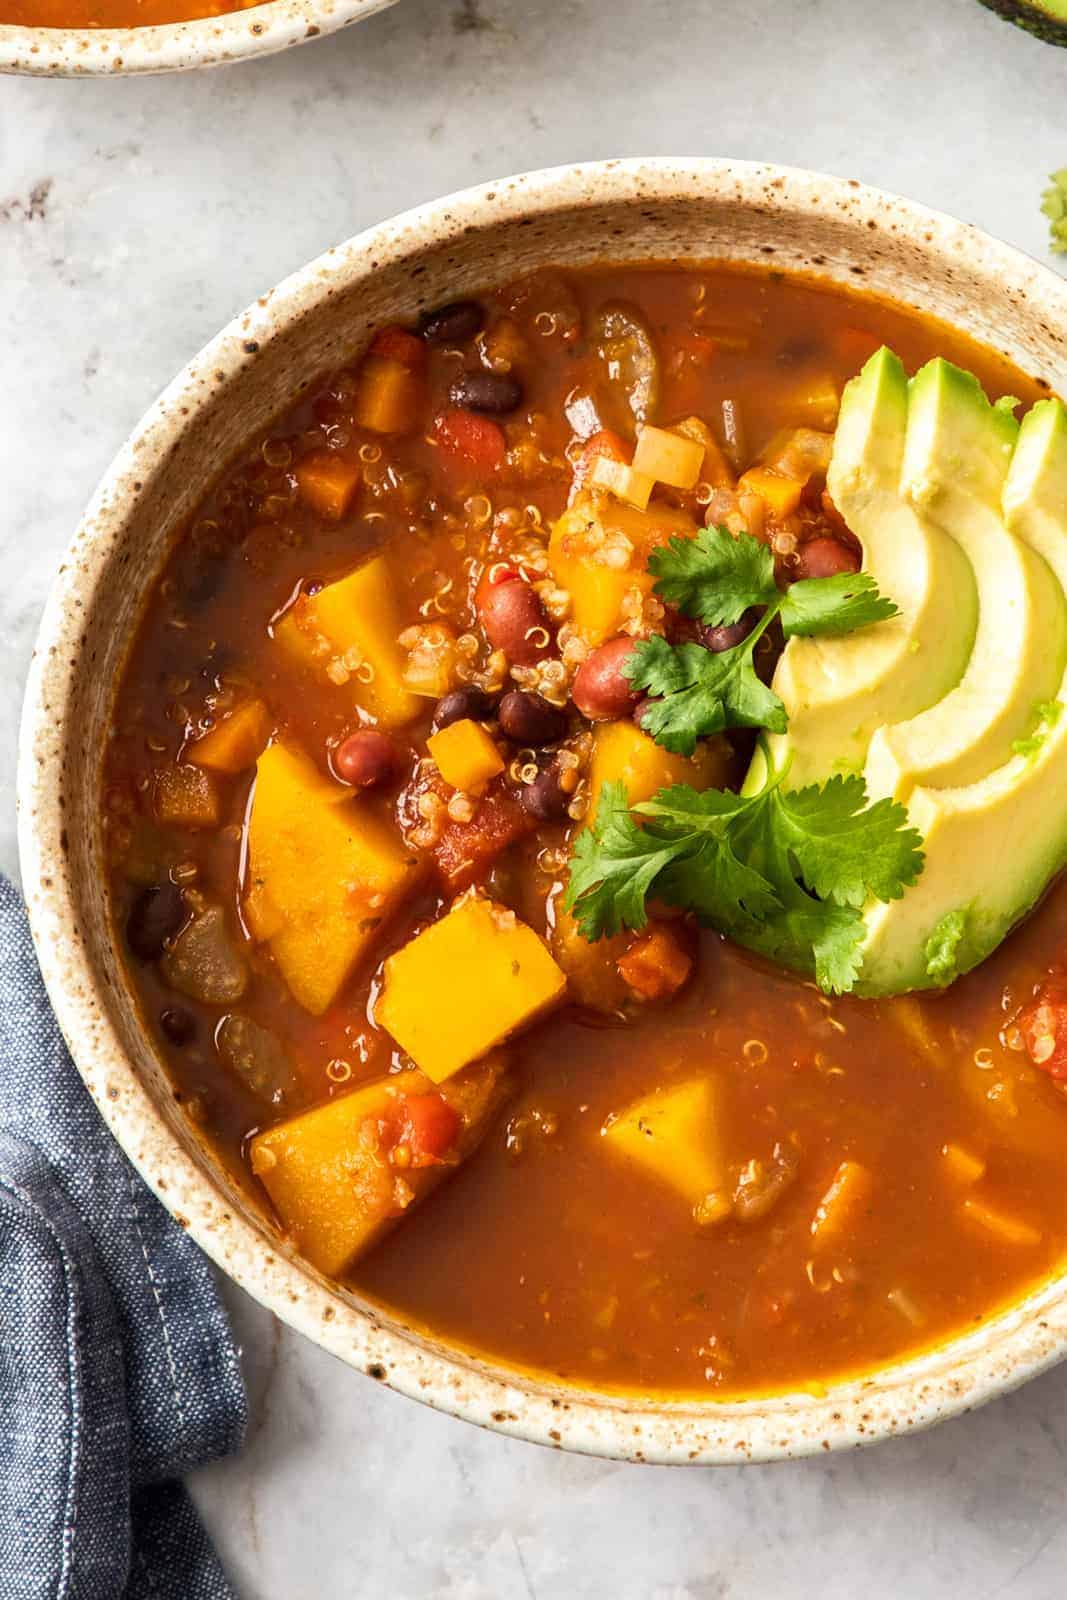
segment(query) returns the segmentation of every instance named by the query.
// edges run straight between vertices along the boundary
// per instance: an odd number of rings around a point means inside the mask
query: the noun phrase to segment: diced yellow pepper
[[[642,512],[617,500],[585,493],[554,523],[549,544],[549,564],[557,584],[571,595],[573,622],[591,644],[598,644],[617,633],[623,621],[623,602],[631,592],[650,594],[655,580],[646,568],[650,550],[673,536],[693,537],[697,526],[685,511],[659,503]]]
[[[646,425],[639,430],[632,464],[635,472],[645,474],[654,480],[676,489],[691,490],[699,480],[706,450],[702,444],[679,433],[650,425]]]
[[[508,909],[479,896],[469,895],[385,962],[383,990],[376,1006],[376,1019],[434,1082],[442,1082],[562,999],[567,979],[550,955],[540,938]]]
[[[360,956],[372,945],[382,922],[417,882],[418,864],[399,837],[361,802],[348,800],[344,789],[329,783],[300,751],[275,744],[258,761],[249,830],[249,893],[264,892],[283,925],[269,937],[270,949],[296,1001],[317,1016],[329,1007]]]
[[[220,819],[220,802],[217,788],[210,774],[196,766],[182,764],[163,768],[156,775],[153,799],[155,815],[159,822],[167,826],[194,829],[215,827]]]
[[[816,1210],[810,1230],[815,1241],[821,1246],[837,1245],[848,1232],[855,1229],[859,1215],[867,1205],[873,1188],[873,1179],[869,1169],[854,1161],[846,1160],[839,1165],[830,1184]]]
[[[727,1174],[721,1138],[721,1116],[717,1102],[717,1086],[711,1078],[703,1077],[651,1092],[609,1120],[600,1132],[609,1148],[636,1166],[641,1166],[675,1190],[691,1208],[703,1207],[708,1200],[726,1188]]]
[[[314,596],[302,596],[275,627],[275,639],[324,684],[334,683],[383,728],[397,727],[417,716],[421,702],[402,683],[407,659],[397,640],[402,627],[393,583],[385,558],[378,555],[342,579],[326,586]]]
[[[629,720],[597,724],[589,773],[589,801],[586,817],[590,823],[595,817],[601,791],[606,783],[622,782],[631,806],[651,799],[659,789],[676,784],[687,784],[699,790],[724,785],[729,771],[730,749],[724,738],[702,741],[691,758],[668,752]]]
[[[505,763],[496,744],[482,725],[468,718],[448,725],[427,739],[427,748],[446,783],[458,790],[471,795],[481,795],[492,778],[504,770]]]
[[[592,486],[609,491],[621,500],[642,511],[646,509],[654,486],[654,478],[624,463],[599,454],[594,461],[588,480]]]
[[[253,699],[244,702],[186,750],[186,759],[195,765],[231,774],[240,773],[254,764],[270,737],[271,721],[267,708],[261,700]]]
[[[753,467],[744,473],[739,480],[738,489],[740,493],[754,493],[763,501],[772,515],[781,518],[792,514],[799,507],[807,479],[787,477],[777,470],[767,467]]]
[[[354,418],[358,426],[377,433],[394,434],[407,432],[413,427],[416,419],[419,393],[419,378],[407,365],[391,357],[368,355],[361,364],[354,408]]]

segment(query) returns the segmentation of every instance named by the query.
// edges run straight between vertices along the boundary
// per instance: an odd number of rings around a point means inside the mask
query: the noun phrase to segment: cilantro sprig
[[[783,591],[776,586],[773,555],[768,546],[745,532],[735,537],[725,529],[709,526],[690,539],[677,537],[651,555],[647,566],[655,578],[655,594],[687,615],[713,627],[736,623],[752,608],[762,608],[762,615],[743,641],[716,654],[695,643],[672,645],[659,636],[637,642],[624,670],[634,690],[643,690],[657,701],[643,712],[642,726],[659,744],[676,753],[692,755],[697,739],[732,727],[760,727],[784,733],[787,713],[779,697],[759,680],[754,664],[755,645],[776,617],[786,638],[798,635],[840,635],[896,615],[894,602],[880,595],[871,574],[859,573],[797,581]]]
[[[898,803],[885,799],[868,806],[863,780],[855,774],[793,791],[782,789],[780,774],[756,794],[744,797],[726,790],[696,791],[685,784],[663,789],[651,800],[629,809],[622,784],[604,785],[594,823],[576,836],[566,902],[587,940],[645,926],[648,901],[653,898],[695,913],[701,921],[770,960],[812,975],[827,993],[847,992],[855,983],[862,961],[863,906],[868,899],[893,900],[916,881],[923,864],[920,837]]]

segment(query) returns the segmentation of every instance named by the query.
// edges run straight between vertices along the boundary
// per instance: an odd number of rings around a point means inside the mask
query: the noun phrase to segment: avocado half
[[[980,0],[987,8],[1046,42],[1057,45],[1067,47],[1067,0]]]

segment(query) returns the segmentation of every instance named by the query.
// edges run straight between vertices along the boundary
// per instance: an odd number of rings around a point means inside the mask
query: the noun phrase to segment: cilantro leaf
[[[732,727],[766,728],[783,733],[788,723],[782,701],[757,677],[752,660],[754,646],[763,628],[758,627],[738,645],[716,654],[693,642],[674,646],[658,635],[638,642],[623,668],[632,686],[657,698],[657,702],[644,710],[640,726],[665,748],[678,754],[692,755],[698,738]]]
[[[824,578],[797,580],[781,595],[779,615],[785,637],[814,635],[835,636],[896,616],[899,610],[892,601],[880,594],[872,574],[860,572],[856,574],[844,573]]]
[[[1050,174],[1050,187],[1043,191],[1041,209],[1044,215],[1049,219],[1050,249],[1053,253],[1067,253],[1067,167]]]
[[[773,553],[768,545],[743,532],[736,537],[723,527],[707,526],[691,538],[673,537],[667,545],[651,552],[647,569],[656,577],[655,592],[662,599],[707,625],[717,626],[737,622],[750,607],[777,603],[779,593],[775,580]]]
[[[653,896],[695,913],[700,920],[770,960],[813,975],[826,992],[844,992],[853,987],[861,967],[865,901],[896,899],[917,877],[923,864],[919,838],[901,806],[887,799],[868,806],[862,780],[855,776],[785,792],[776,778],[754,796],[676,785],[627,811],[622,785],[605,786],[595,824],[578,835],[566,899],[587,939],[646,924],[646,900]]]

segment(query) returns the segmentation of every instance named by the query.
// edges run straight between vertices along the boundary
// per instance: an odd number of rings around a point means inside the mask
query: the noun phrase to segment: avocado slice
[[[942,986],[980,963],[1033,906],[1052,877],[1067,865],[1067,811],[1061,801],[1067,790],[1067,674],[1052,697],[1033,711],[1030,728],[1008,761],[975,783],[950,789],[916,788],[908,804],[909,819],[923,834],[926,861],[920,879],[896,902],[868,906],[864,961],[857,993],[879,995]],[[1041,556],[1067,591],[1067,411],[1057,399],[1038,402],[1025,417],[1001,497],[1004,522],[1012,534]]]
[[[914,788],[959,786],[975,782],[1010,758],[1014,742],[1031,730],[1035,706],[1055,697],[1067,662],[1067,596],[1044,557],[1007,529],[1002,518],[1001,498],[1020,427],[1009,410],[990,404],[976,378],[940,358],[925,365],[911,382],[901,484],[909,502],[955,540],[968,559],[977,583],[979,612],[973,648],[965,672],[954,689],[917,716],[879,729],[871,739],[865,773],[869,797],[906,800]],[[956,598],[949,589],[939,597],[944,616],[950,614]]]
[[[1048,43],[1067,47],[1067,0],[980,0],[986,7],[1004,19],[1013,23]]]
[[[825,780],[836,772],[862,770],[873,731],[886,722],[912,716],[941,700],[963,675],[972,649],[978,615],[977,592],[970,566],[960,546],[904,498],[900,490],[908,414],[908,379],[899,358],[885,347],[874,354],[843,392],[828,478],[830,494],[846,522],[863,544],[865,568],[900,609],[897,617],[840,638],[792,638],[777,666],[772,686],[785,705],[789,721],[787,733],[768,736],[767,745],[775,771],[787,768],[790,788]],[[762,750],[757,749],[743,788],[747,794],[761,787],[766,774]],[[952,608],[945,608],[945,595],[953,596]]]

